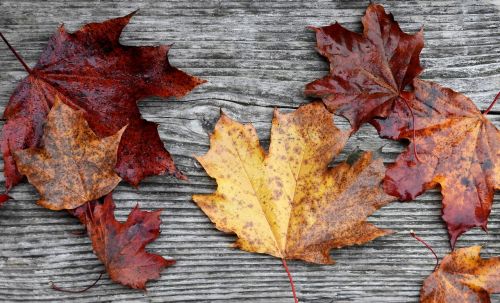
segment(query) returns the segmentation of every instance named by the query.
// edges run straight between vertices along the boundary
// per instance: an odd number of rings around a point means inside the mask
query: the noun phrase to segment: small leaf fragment
[[[12,198],[9,195],[5,194],[0,194],[0,206],[1,206],[6,202]]]

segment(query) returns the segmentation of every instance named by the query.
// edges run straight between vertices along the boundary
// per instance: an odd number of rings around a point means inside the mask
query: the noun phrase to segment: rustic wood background
[[[182,100],[147,99],[139,103],[145,119],[158,122],[161,136],[178,165],[189,177],[188,183],[166,176],[149,178],[137,189],[122,183],[115,191],[118,218],[123,219],[137,201],[144,210],[163,209],[162,235],[148,249],[178,261],[176,265],[165,270],[159,280],[149,283],[147,292],[129,289],[113,282],[105,275],[96,287],[82,294],[69,294],[51,290],[49,280],[63,287],[76,288],[90,285],[104,268],[92,252],[88,238],[75,236],[70,232],[82,230],[80,224],[65,212],[53,212],[36,205],[37,193],[30,184],[22,184],[11,192],[16,201],[9,201],[0,210],[0,301],[54,301],[103,302],[110,301],[169,302],[293,302],[288,279],[279,259],[240,251],[229,247],[235,237],[218,232],[191,200],[192,193],[208,193],[214,190],[215,184],[192,157],[208,151],[208,136],[218,118],[220,107],[237,121],[254,123],[263,142],[267,148],[273,107],[290,110],[308,101],[302,94],[305,84],[327,74],[328,63],[315,52],[315,35],[306,29],[307,25],[324,25],[337,21],[354,30],[360,30],[360,19],[369,1],[248,1],[244,0],[182,1],[37,1],[1,0],[0,5],[0,29],[32,67],[50,36],[62,21],[72,31],[84,24],[123,15],[141,8],[122,35],[122,43],[133,45],[175,43],[170,52],[170,59],[173,65],[210,81]],[[430,243],[441,257],[450,252],[447,235],[440,217],[440,193],[433,190],[411,203],[395,203],[380,210],[370,219],[379,226],[392,229],[395,233],[363,246],[331,251],[337,265],[320,266],[297,261],[289,262],[301,302],[417,302],[422,280],[430,274],[434,266],[434,259],[428,250],[408,235],[411,229]],[[437,81],[471,97],[482,110],[486,108],[500,88],[500,15],[498,2],[474,1],[431,0],[427,1],[382,1],[386,8],[393,13],[405,31],[415,32],[424,24],[426,45],[421,58],[425,67],[423,78]],[[500,196],[496,195],[487,235],[477,228],[459,239],[458,246],[483,245],[483,256],[500,255]],[[27,74],[5,45],[0,43],[0,106],[2,111],[16,85]],[[386,162],[393,161],[404,145],[380,139],[372,127],[366,126],[351,138],[339,160],[357,147],[371,151],[382,146]],[[488,116],[500,127],[500,103]],[[345,120],[337,119],[339,124],[346,126]],[[491,301],[500,300],[498,294]]]

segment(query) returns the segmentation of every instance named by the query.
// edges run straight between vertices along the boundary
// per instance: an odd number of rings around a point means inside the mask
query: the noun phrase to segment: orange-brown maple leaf
[[[170,65],[167,56],[170,46],[128,46],[120,44],[119,39],[124,28],[132,18],[133,14],[99,23],[90,23],[73,33],[68,33],[62,25],[51,38],[34,68],[25,67],[29,73],[16,88],[5,109],[4,117],[7,121],[3,129],[1,145],[5,165],[4,170],[7,190],[21,181],[21,176],[17,171],[13,157],[13,151],[39,145],[46,116],[52,106],[56,95],[65,103],[84,112],[85,117],[93,131],[100,137],[105,137],[115,133],[128,124],[120,144],[116,169],[119,175],[131,184],[136,185],[146,176],[156,174],[169,173],[184,178],[176,168],[170,155],[164,147],[156,128],[156,124],[142,119],[136,102],[148,96],[177,97],[183,96],[204,81],[189,75]]]
[[[392,15],[386,13],[382,5],[370,4],[362,20],[364,28],[363,35],[348,30],[337,23],[325,27],[315,28],[318,52],[330,61],[330,71],[328,76],[308,84],[305,90],[307,95],[321,98],[331,112],[344,116],[349,120],[354,130],[358,129],[361,124],[368,122],[377,117],[386,117],[390,112],[394,104],[404,102],[401,96],[406,85],[419,75],[423,69],[420,65],[419,56],[424,44],[422,30],[412,36],[402,31]]]
[[[444,258],[439,266],[424,282],[420,294],[420,303],[491,303],[489,294],[500,292],[500,257],[495,257],[488,259],[481,259],[480,254],[481,246],[474,246],[466,248],[461,248],[456,250]]]
[[[117,152],[123,129],[111,136],[100,139],[90,128],[82,113],[74,110],[60,101],[57,98],[48,116],[41,142],[41,147],[15,151],[14,155],[18,169],[40,193],[39,204],[52,210],[73,209],[89,201],[100,198],[112,191],[121,180],[114,170],[116,164]]]
[[[146,245],[154,241],[160,233],[160,210],[152,212],[141,211],[137,206],[131,211],[126,221],[122,224],[116,220],[114,214],[115,205],[111,193],[104,198],[103,205],[98,201],[91,201],[70,212],[85,225],[95,253],[103,263],[111,279],[128,287],[146,290],[146,284],[149,280],[158,278],[163,268],[173,265],[175,261],[166,259],[159,255],[150,253],[145,250]]]
[[[384,182],[386,192],[403,200],[411,200],[430,188],[440,186],[443,197],[443,205],[442,216],[447,225],[452,247],[460,235],[473,227],[481,227],[486,230],[488,218],[491,210],[495,189],[500,189],[500,132],[478,109],[470,99],[461,94],[432,82],[415,79],[413,82],[414,92],[408,100],[416,119],[413,126],[411,114],[406,106],[398,104],[386,119],[375,120],[373,124],[378,129],[381,136],[393,139],[409,139],[411,143],[407,150],[399,155],[395,163],[388,168]],[[413,149],[416,144],[420,161],[416,161]],[[415,131],[415,142],[413,138],[413,131]]]

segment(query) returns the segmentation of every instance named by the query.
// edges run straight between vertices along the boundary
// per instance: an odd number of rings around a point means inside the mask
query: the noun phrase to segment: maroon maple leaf
[[[162,256],[145,252],[145,246],[155,240],[160,232],[160,210],[152,212],[141,211],[137,206],[133,209],[124,223],[120,223],[115,219],[114,212],[115,206],[111,193],[104,198],[103,205],[97,201],[91,201],[70,212],[78,218],[85,225],[95,253],[104,264],[111,279],[115,281],[133,288],[144,289],[147,281],[158,278],[163,268],[174,264],[175,260],[166,260]]]
[[[343,116],[349,120],[352,127],[355,131],[364,123],[368,122],[377,117],[386,117],[390,112],[395,102],[406,102],[401,95],[406,85],[411,83],[412,79],[419,75],[423,69],[420,65],[419,56],[424,44],[422,30],[414,35],[407,34],[402,31],[392,14],[387,14],[381,5],[371,4],[362,19],[364,30],[362,35],[348,30],[337,23],[325,27],[315,28],[318,52],[330,61],[330,72],[328,76],[308,84],[305,90],[306,95],[317,97],[321,98],[330,111]]]
[[[29,74],[16,88],[4,112],[4,117],[7,121],[3,129],[1,146],[5,163],[6,188],[8,189],[20,182],[22,176],[18,173],[12,155],[12,151],[38,146],[40,141],[47,114],[57,94],[64,103],[84,112],[85,117],[93,131],[100,137],[105,137],[115,133],[125,125],[129,125],[122,138],[118,153],[117,172],[123,179],[136,186],[144,177],[155,174],[169,173],[183,179],[183,176],[176,168],[170,155],[164,147],[154,123],[143,120],[137,106],[137,101],[150,96],[171,97],[180,97],[185,95],[195,87],[204,81],[189,75],[170,65],[167,56],[170,46],[129,46],[120,44],[119,39],[122,31],[134,13],[100,23],[90,23],[73,33],[68,33],[62,25],[50,39],[48,45],[41,55],[35,67],[30,69],[16,53]]]

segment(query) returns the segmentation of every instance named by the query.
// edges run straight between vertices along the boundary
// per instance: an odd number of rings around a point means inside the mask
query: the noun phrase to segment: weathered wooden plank
[[[34,205],[37,195],[30,185],[22,184],[11,193],[17,201],[8,202],[0,211],[0,301],[60,301],[74,299],[80,302],[113,301],[176,302],[291,302],[288,281],[279,261],[270,257],[242,252],[229,247],[235,237],[219,233],[190,200],[191,193],[208,193],[216,187],[191,156],[208,151],[208,138],[221,109],[240,122],[253,122],[264,145],[268,146],[270,123],[274,106],[286,111],[308,101],[302,93],[305,84],[326,74],[328,65],[314,50],[314,34],[305,29],[305,25],[324,25],[337,20],[352,29],[360,29],[360,20],[368,1],[143,1],[35,1],[3,0],[0,4],[0,29],[31,65],[35,63],[47,40],[61,21],[72,31],[83,23],[107,19],[141,9],[123,35],[123,43],[134,45],[175,42],[170,54],[172,64],[210,81],[181,101],[150,99],[139,104],[145,118],[159,123],[160,134],[179,166],[190,178],[188,183],[164,176],[149,178],[137,190],[122,183],[116,190],[117,214],[122,220],[137,201],[145,209],[164,209],[161,236],[149,249],[178,260],[177,265],[166,270],[160,280],[150,283],[147,293],[131,290],[111,282],[106,275],[96,288],[81,294],[58,293],[49,288],[50,279],[67,288],[88,285],[104,269],[92,253],[88,238],[74,236],[69,233],[81,228],[75,219],[63,212],[52,212]],[[432,244],[440,257],[449,252],[448,239],[440,218],[440,194],[433,190],[412,203],[394,203],[377,212],[370,220],[383,227],[393,229],[394,234],[360,247],[353,247],[331,252],[338,264],[331,266],[318,266],[295,261],[290,263],[301,302],[417,302],[420,285],[433,268],[434,262],[428,251],[407,234],[411,228]],[[487,108],[500,86],[500,17],[498,8],[486,1],[441,1],[382,1],[406,31],[416,31],[424,23],[426,44],[422,57],[426,70],[422,77],[440,82],[470,96],[480,108]],[[391,162],[403,148],[401,144],[378,138],[371,127],[365,126],[352,138],[338,160],[357,148],[372,150],[383,146],[384,160]],[[459,246],[483,244],[485,257],[500,253],[500,211],[494,206],[487,234],[475,229],[459,240]],[[26,75],[5,46],[0,46],[0,110],[4,107],[17,82]],[[490,118],[500,127],[500,107],[496,106]],[[347,127],[344,120],[335,118],[339,125]],[[494,199],[498,206],[500,194]]]

